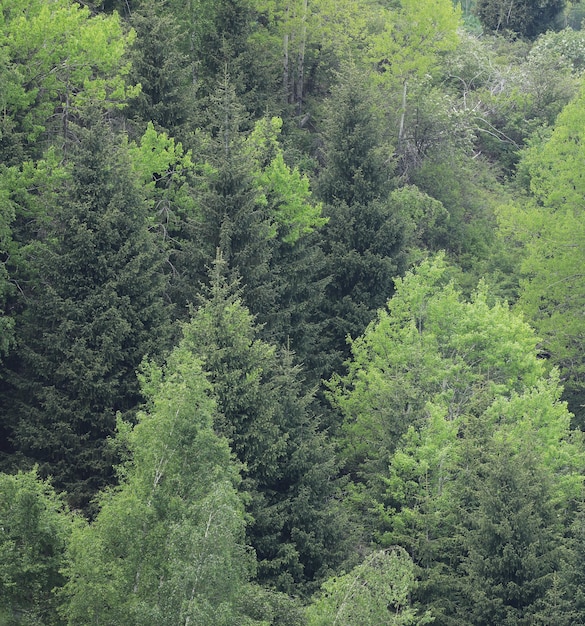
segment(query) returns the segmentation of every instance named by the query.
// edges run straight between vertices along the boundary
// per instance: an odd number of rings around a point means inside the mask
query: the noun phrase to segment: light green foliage
[[[53,591],[63,585],[65,579],[61,571],[65,561],[65,551],[73,527],[72,518],[66,510],[63,502],[55,493],[49,482],[42,481],[35,470],[14,475],[0,474],[0,623],[6,626],[26,625],[35,626],[53,626],[61,623],[56,614],[57,603]]]
[[[580,433],[575,432],[570,435],[571,417],[566,402],[561,401],[562,388],[559,382],[558,372],[554,371],[550,377],[539,380],[536,385],[520,393],[515,393],[508,397],[498,397],[483,415],[486,427],[490,430],[495,441],[507,444],[513,452],[517,453],[523,450],[530,450],[537,455],[544,466],[555,474],[556,489],[553,498],[556,503],[566,502],[579,499],[583,483],[582,471],[585,466]]]
[[[124,34],[117,15],[92,17],[88,8],[67,0],[52,0],[48,3],[39,0],[32,2],[3,2],[4,20],[2,24],[2,32],[8,57],[18,68],[18,84],[12,83],[12,88],[3,93],[5,110],[20,119],[29,140],[34,141],[46,128],[52,115],[59,109],[58,117],[66,128],[71,115],[90,102],[98,103],[107,108],[122,106],[126,98],[136,94],[139,87],[128,87],[124,77],[130,69],[122,63],[125,49],[132,40],[132,33]]]
[[[398,7],[387,11],[382,31],[371,38],[370,61],[379,69],[373,76],[375,81],[381,84],[388,95],[387,109],[396,115],[396,147],[399,158],[403,161],[402,172],[406,179],[412,167],[424,154],[429,137],[429,124],[424,121],[419,125],[417,112],[428,99],[428,80],[437,73],[441,58],[445,53],[457,48],[461,9],[450,0],[431,0],[424,2],[413,0],[403,0]],[[423,85],[424,97],[420,103],[420,95],[413,92],[415,85]]]
[[[209,167],[199,166],[192,160],[192,152],[184,149],[181,142],[177,142],[165,132],[157,132],[150,121],[146,130],[138,143],[131,143],[128,150],[134,172],[142,183],[142,188],[150,202],[152,211],[150,219],[163,224],[168,223],[173,212],[177,212],[183,215],[196,213],[196,205],[189,183],[202,168],[206,174],[210,173]]]
[[[141,376],[143,390],[149,400],[146,411],[139,414],[136,427],[120,421],[117,442],[128,450],[129,459],[120,469],[121,486],[105,493],[100,497],[100,511],[94,522],[79,529],[72,539],[66,591],[67,602],[62,610],[69,624],[109,624],[113,625],[154,623],[168,626],[188,623],[216,625],[247,624],[246,618],[238,614],[237,606],[252,568],[252,556],[244,544],[244,519],[242,503],[236,492],[238,473],[226,440],[214,433],[215,405],[199,362],[184,344],[174,350],[163,369],[147,363]]]
[[[462,454],[458,440],[459,420],[450,419],[443,408],[429,405],[427,409],[427,422],[418,429],[411,425],[401,440],[400,445],[392,456],[386,475],[379,478],[384,494],[376,506],[380,527],[379,541],[384,545],[400,544],[415,554],[419,564],[428,568],[440,552],[439,541],[453,532],[453,482],[457,475]]]
[[[39,159],[23,161],[19,166],[1,167],[0,188],[7,197],[3,207],[14,231],[14,239],[21,244],[33,244],[31,230],[47,227],[48,219],[48,213],[69,174],[67,166],[63,164],[58,151],[51,147]],[[20,256],[17,245],[13,245],[9,236],[6,240],[8,244],[5,251],[14,256]],[[12,264],[17,264],[16,258],[12,258]]]
[[[542,35],[536,40],[531,48],[529,55],[529,59],[534,62],[543,61],[548,58],[554,58],[559,65],[564,65],[568,66],[579,74],[585,69],[585,33],[580,30],[575,30],[571,28],[567,28],[558,32],[550,31]]]
[[[350,502],[370,521],[374,536],[382,545],[400,545],[409,550],[420,569],[422,581],[417,596],[420,603],[438,615],[449,615],[465,606],[468,590],[465,572],[458,565],[468,550],[477,548],[480,558],[507,561],[506,537],[497,535],[488,546],[473,533],[475,508],[485,506],[481,489],[466,490],[473,472],[492,472],[490,459],[480,471],[482,449],[505,449],[506,463],[526,463],[526,498],[518,517],[530,521],[530,530],[509,535],[518,554],[524,549],[551,556],[540,576],[529,558],[514,583],[519,589],[517,596],[526,608],[544,594],[550,582],[549,573],[559,564],[557,529],[548,527],[542,545],[536,529],[539,523],[553,524],[551,513],[554,507],[561,516],[569,516],[570,506],[583,488],[584,455],[581,438],[570,433],[570,414],[561,399],[558,377],[546,378],[544,364],[537,356],[537,340],[532,329],[506,306],[490,298],[484,286],[467,302],[449,279],[449,271],[441,257],[423,262],[418,269],[397,282],[395,295],[361,338],[353,342],[348,376],[335,378],[330,386],[333,400],[344,414],[346,468],[355,479]],[[479,589],[488,584],[489,574],[479,566],[474,574]],[[537,467],[547,485],[538,490],[539,480],[530,481],[531,466]],[[503,521],[484,511],[486,525],[493,528]],[[493,589],[486,606],[498,601],[500,591]],[[531,510],[544,493],[547,499],[536,513]],[[498,485],[503,475],[494,470],[493,479]],[[502,594],[503,601],[513,608],[513,601]],[[505,493],[500,507],[510,506]],[[504,623],[472,620],[473,624]],[[500,576],[506,585],[506,572]]]
[[[472,410],[476,412],[487,406],[497,395],[510,393],[535,384],[545,369],[536,356],[536,338],[527,324],[500,303],[491,303],[485,289],[479,291],[472,302],[464,302],[456,288],[448,279],[448,269],[441,256],[434,260],[423,262],[416,272],[396,280],[396,294],[389,302],[387,311],[380,311],[378,319],[369,326],[364,335],[352,343],[352,356],[347,377],[334,377],[331,387],[334,401],[344,413],[350,458],[376,457],[384,451],[393,450],[399,438],[411,424],[420,424],[426,413],[426,404],[430,401],[444,408],[451,420]]]
[[[310,233],[327,222],[327,218],[321,217],[322,207],[321,203],[314,203],[311,199],[310,183],[308,177],[300,172],[297,167],[291,168],[285,163],[283,151],[277,139],[282,127],[282,119],[276,117],[269,120],[265,118],[258,121],[246,141],[246,148],[250,153],[256,165],[254,176],[257,187],[260,194],[259,201],[265,204],[278,226],[281,239],[286,243],[294,244],[301,237]]]
[[[583,158],[585,149],[583,139],[582,116],[585,105],[585,93],[583,89],[576,99],[565,107],[557,119],[550,137],[540,142],[536,141],[523,155],[522,166],[530,178],[530,189],[539,203],[551,209],[571,208],[577,210],[585,192],[585,184],[579,165]]]
[[[364,562],[348,573],[330,579],[323,584],[321,593],[307,610],[308,626],[356,626],[378,626],[382,624],[389,626],[421,625],[433,622],[431,615],[418,616],[416,611],[410,607],[410,595],[415,586],[414,565],[406,551],[398,547],[377,551],[367,557]]]
[[[582,288],[585,240],[585,229],[583,217],[583,201],[585,190],[580,164],[585,156],[582,117],[585,104],[585,95],[583,91],[560,115],[549,138],[535,143],[524,154],[521,166],[523,174],[528,178],[533,198],[514,206],[502,207],[499,216],[503,234],[523,245],[525,254],[520,269],[523,278],[521,296],[518,306],[527,313],[543,337],[545,349],[549,352],[554,363],[560,366],[563,374],[569,377],[568,390],[573,395],[582,393],[585,372],[582,363],[582,356],[585,349],[585,328],[581,314],[585,301],[585,292]],[[571,409],[580,414],[578,398],[574,398]]]
[[[460,9],[450,0],[430,0],[423,2],[415,0],[401,0],[399,8],[395,10],[391,9],[387,12],[383,30],[380,34],[374,37],[370,54],[373,61],[379,65],[381,73],[379,75],[381,82],[401,85],[413,78],[422,78],[436,70],[441,53],[455,49],[458,42],[457,30],[460,24]]]
[[[432,250],[438,246],[435,241],[438,233],[444,231],[449,226],[449,213],[440,201],[419,190],[416,186],[408,185],[390,192],[390,201],[393,205],[397,206],[405,222],[405,239],[409,248],[409,254],[411,261],[418,261],[417,256],[422,256],[425,248]]]

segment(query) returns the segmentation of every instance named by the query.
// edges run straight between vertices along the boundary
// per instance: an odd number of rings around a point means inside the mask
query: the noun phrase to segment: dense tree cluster
[[[29,626],[100,625],[306,626],[409,625],[475,626],[585,623],[585,444],[584,199],[585,31],[579,29],[585,6],[560,0],[311,0],[123,0],[0,0],[0,624]]]

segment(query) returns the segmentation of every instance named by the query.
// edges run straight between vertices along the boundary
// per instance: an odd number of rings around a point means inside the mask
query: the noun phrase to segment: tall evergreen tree
[[[209,294],[196,311],[191,323],[185,327],[186,341],[196,355],[202,358],[218,402],[219,416],[216,428],[230,440],[232,448],[243,465],[243,486],[250,494],[249,512],[254,520],[247,532],[259,560],[259,579],[289,593],[299,593],[325,574],[343,555],[343,539],[351,530],[344,527],[342,511],[337,511],[334,497],[337,489],[335,464],[331,445],[318,430],[318,420],[311,410],[311,398],[303,393],[298,366],[293,365],[290,353],[278,353],[275,347],[261,340],[251,315],[225,277],[225,263],[219,257],[214,266]]]
[[[329,355],[328,373],[340,370],[343,359],[348,356],[347,335],[358,337],[375,315],[376,310],[382,306],[392,294],[394,277],[403,271],[405,262],[404,249],[404,221],[398,206],[389,199],[392,183],[393,167],[392,150],[386,142],[382,122],[372,92],[364,78],[355,67],[351,67],[341,78],[328,104],[324,141],[325,168],[321,173],[317,186],[318,193],[325,203],[325,214],[330,220],[323,230],[322,247],[326,258],[325,271],[329,278],[321,314],[324,326],[319,350]]]
[[[193,102],[196,89],[188,56],[180,45],[186,37],[182,30],[174,13],[168,10],[164,3],[152,2],[143,2],[131,15],[129,21],[137,36],[131,51],[133,82],[141,85],[141,90],[129,103],[129,109],[125,114],[131,118],[135,117],[142,122],[151,121],[161,128],[172,131],[175,137],[180,129],[186,129],[186,125],[193,113]]]
[[[210,125],[212,138],[209,162],[213,169],[208,189],[201,199],[201,207],[203,216],[202,243],[206,249],[210,265],[219,249],[233,279],[241,278],[245,302],[253,312],[265,311],[273,307],[275,302],[273,287],[269,268],[276,231],[273,219],[269,216],[254,179],[254,163],[250,155],[244,148],[244,134],[242,130],[245,114],[229,78],[226,73],[214,96]]]
[[[51,209],[43,239],[28,249],[28,270],[35,279],[27,287],[18,326],[19,351],[11,360],[1,400],[15,458],[39,463],[42,475],[52,475],[58,488],[68,491],[70,501],[75,507],[86,506],[89,500],[111,477],[111,460],[105,440],[113,431],[116,411],[132,412],[139,400],[135,371],[145,354],[161,354],[167,349],[168,317],[162,297],[165,279],[161,269],[162,257],[147,226],[146,207],[130,174],[129,161],[118,140],[102,122],[95,121],[87,128],[77,127],[78,145],[70,174]]]
[[[508,444],[495,442],[484,446],[477,463],[468,476],[468,486],[470,490],[469,525],[465,543],[466,552],[463,562],[465,600],[457,612],[465,614],[465,623],[481,626],[496,624],[513,626],[532,623],[539,604],[544,598],[553,581],[553,573],[559,569],[563,546],[559,512],[555,504],[554,488],[540,459],[525,449],[518,453]]]

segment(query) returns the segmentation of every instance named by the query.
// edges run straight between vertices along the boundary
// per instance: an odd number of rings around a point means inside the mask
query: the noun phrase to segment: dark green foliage
[[[252,542],[256,549],[259,560],[259,578],[292,595],[312,591],[333,567],[347,559],[347,551],[353,532],[350,520],[335,499],[341,495],[340,484],[336,478],[338,469],[332,444],[324,432],[318,432],[319,423],[312,396],[304,393],[300,367],[294,365],[293,356],[290,352],[280,352],[272,374],[277,397],[276,420],[284,426],[282,436],[286,441],[286,448],[274,480],[262,487],[262,499],[255,517],[256,522],[252,530]]]
[[[325,166],[319,177],[317,185],[317,194],[327,203],[336,204],[344,202],[350,206],[354,204],[366,204],[384,195],[390,190],[394,169],[392,149],[385,140],[387,135],[379,108],[377,108],[374,93],[365,76],[357,67],[351,66],[341,76],[326,105],[324,117],[324,150],[323,157]]]
[[[266,310],[257,311],[257,320],[260,326],[260,334],[266,341],[281,346],[285,346],[294,352],[297,361],[303,364],[310,386],[318,380],[323,371],[323,356],[315,348],[318,344],[325,324],[319,313],[322,306],[327,282],[324,267],[325,261],[322,249],[319,247],[320,233],[313,233],[299,239],[294,244],[279,240],[275,242],[270,266],[276,303]]]
[[[2,402],[14,452],[28,460],[38,462],[43,475],[51,474],[59,488],[67,490],[71,504],[82,507],[111,476],[111,458],[107,451],[106,437],[113,432],[116,411],[131,412],[139,400],[135,371],[145,354],[162,354],[168,347],[166,339],[170,330],[163,300],[164,284],[162,257],[146,227],[145,204],[130,177],[127,157],[107,128],[99,122],[88,128],[77,128],[79,146],[74,157],[74,167],[50,212],[43,241],[29,249],[26,260],[33,279],[26,289],[23,311],[18,321],[19,351],[10,362]]]
[[[392,294],[394,278],[405,269],[405,222],[399,208],[389,197],[393,167],[390,148],[384,141],[384,129],[371,92],[355,67],[342,77],[327,107],[327,121],[325,125],[324,148],[325,167],[319,178],[317,189],[325,203],[325,215],[330,219],[322,232],[322,246],[325,256],[325,275],[329,276],[322,312],[324,327],[318,349],[329,359],[326,372],[339,371],[344,357],[348,355],[346,336],[357,337],[374,317],[377,309],[382,306]]]
[[[550,623],[560,626],[569,626],[585,623],[585,570],[583,566],[585,555],[585,534],[583,505],[580,505],[569,528],[562,562],[559,572],[554,575],[546,596],[538,603],[538,609],[533,623],[544,626]]]
[[[537,603],[543,599],[553,580],[553,573],[559,568],[562,544],[562,538],[558,524],[558,512],[553,504],[553,488],[540,460],[528,452],[514,453],[508,445],[495,443],[484,448],[476,465],[468,477],[470,494],[468,513],[469,529],[465,540],[466,555],[463,561],[465,602],[463,611],[467,617],[467,623],[479,626],[532,624]]]
[[[563,10],[566,4],[566,0],[477,0],[476,12],[484,28],[493,32],[500,32],[514,36],[519,36],[532,39],[551,28],[555,24],[555,19]]]
[[[187,56],[180,46],[185,36],[182,32],[175,16],[156,2],[141,3],[139,10],[133,12],[129,21],[137,34],[131,54],[132,62],[132,81],[142,86],[140,93],[131,101],[127,116],[137,118],[144,123],[149,120],[155,123],[158,127],[176,132],[185,125],[193,113],[193,103],[195,92],[192,69]]]
[[[39,470],[0,477],[0,625],[289,626],[434,623],[438,626],[566,626],[584,623],[583,440],[568,428],[581,419],[583,364],[580,299],[583,187],[580,100],[558,115],[580,87],[585,56],[583,32],[551,29],[560,23],[566,0],[187,0],[12,0],[2,3],[0,80],[0,470]],[[538,324],[539,337],[497,297],[505,292]],[[91,517],[72,521],[62,503],[67,501]],[[423,260],[442,249],[455,266]],[[578,29],[578,2],[562,16]],[[563,380],[575,417],[561,401]],[[469,31],[463,32],[456,6],[462,6]],[[326,392],[316,381],[333,374]],[[518,199],[530,190],[534,203]]]
[[[249,511],[254,520],[248,530],[248,536],[257,553],[259,564],[259,579],[289,593],[299,593],[321,576],[343,556],[343,538],[351,530],[344,526],[344,517],[334,504],[336,466],[331,445],[318,429],[318,420],[311,410],[311,397],[303,394],[299,368],[293,365],[291,353],[278,353],[274,347],[260,340],[251,315],[222,275],[226,265],[218,258],[213,271],[210,294],[195,313],[193,320],[185,329],[185,337],[195,354],[201,357],[209,374],[220,412],[216,428],[230,440],[232,448],[243,465],[244,486],[250,493]]]
[[[349,353],[348,336],[355,338],[361,334],[368,324],[375,316],[377,309],[383,306],[393,293],[394,277],[403,272],[407,260],[404,235],[405,223],[398,206],[389,199],[372,201],[367,204],[355,204],[351,206],[342,203],[326,208],[326,215],[331,219],[323,231],[323,248],[325,255],[325,268],[330,277],[325,289],[325,300],[322,313],[324,326],[320,338],[319,349],[331,360],[328,365],[327,373],[340,370],[342,361]]]
[[[275,305],[275,294],[270,273],[270,265],[273,243],[276,233],[275,227],[262,202],[254,178],[254,163],[243,147],[244,134],[241,129],[245,114],[226,75],[214,97],[211,119],[213,137],[212,150],[208,160],[214,169],[207,189],[201,200],[203,222],[202,229],[202,243],[206,248],[210,265],[218,249],[229,269],[232,279],[241,278],[246,303],[254,313],[267,311]]]

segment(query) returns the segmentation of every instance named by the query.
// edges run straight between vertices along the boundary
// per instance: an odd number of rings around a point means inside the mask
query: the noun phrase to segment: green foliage
[[[322,290],[315,275],[320,265],[312,233],[325,221],[321,214],[321,205],[312,201],[308,178],[286,164],[278,138],[281,122],[279,118],[258,121],[251,133],[247,133],[240,128],[244,121],[242,108],[226,75],[215,96],[216,111],[211,115],[213,137],[208,147],[208,161],[213,169],[209,169],[199,199],[201,210],[201,227],[197,235],[206,263],[210,265],[218,248],[226,262],[231,280],[241,280],[243,298],[246,305],[264,327],[262,336],[281,345],[289,345],[305,355],[313,348],[309,344],[314,331],[310,317]]]
[[[557,376],[546,380],[544,366],[537,356],[537,339],[529,326],[506,306],[491,300],[483,287],[466,303],[449,278],[448,269],[440,258],[422,263],[417,271],[397,281],[397,291],[387,307],[352,346],[353,357],[346,377],[335,377],[330,384],[331,398],[344,414],[344,458],[354,483],[350,503],[366,518],[376,540],[383,545],[401,545],[413,555],[421,580],[416,601],[444,623],[512,623],[535,610],[552,584],[552,573],[560,567],[562,541],[559,523],[570,515],[570,508],[582,490],[583,447],[580,437],[570,435],[570,416],[563,402]],[[519,534],[508,537],[496,530],[507,518],[496,509],[484,509],[488,473],[498,485],[516,464],[522,469],[513,490],[494,485],[491,495],[502,498],[501,511],[517,511],[520,521],[509,523]],[[517,558],[526,557],[524,564],[501,564],[505,558]],[[501,450],[502,457],[495,461],[486,450]],[[519,579],[507,578],[515,570]],[[481,533],[490,529],[491,539]],[[547,561],[538,569],[540,557]],[[486,603],[476,602],[480,594]],[[494,570],[488,572],[491,558]]]
[[[0,622],[8,624],[206,625],[407,624],[433,622],[447,626],[582,623],[583,613],[583,441],[569,423],[582,421],[583,390],[582,267],[582,94],[557,117],[579,91],[585,56],[582,30],[552,31],[564,0],[529,2],[494,0],[188,0],[0,1],[0,470],[37,469],[93,520],[73,522],[49,485],[31,473],[0,477]],[[543,339],[496,297],[517,299]],[[564,23],[578,29],[581,7],[571,3]],[[316,382],[330,374],[328,407]],[[189,310],[180,343],[162,363]],[[496,238],[494,207],[501,204],[500,229]],[[576,418],[562,400],[561,380]],[[398,278],[415,261],[419,269]]]
[[[278,231],[274,217],[267,209],[266,202],[259,192],[255,177],[257,167],[250,150],[246,150],[245,135],[241,128],[244,121],[244,113],[229,76],[225,75],[213,98],[214,109],[211,115],[211,129],[213,141],[209,147],[209,162],[213,169],[207,188],[201,198],[202,220],[202,245],[205,246],[208,266],[212,263],[218,249],[228,266],[232,279],[240,279],[245,287],[246,303],[253,312],[266,312],[275,305],[276,300],[270,268],[270,264],[274,242]]]
[[[465,611],[470,623],[487,626],[491,624],[513,625],[533,622],[533,615],[538,601],[543,599],[547,590],[551,587],[553,572],[558,569],[562,552],[562,543],[551,475],[544,469],[539,458],[524,447],[520,453],[511,452],[509,445],[504,442],[486,447],[482,452],[480,464],[473,469],[468,478],[472,505],[469,515],[470,528],[466,540],[467,552],[463,562],[463,569],[467,576],[464,582],[467,601]]]
[[[167,9],[164,3],[142,2],[137,10],[132,11],[129,21],[136,35],[129,53],[132,63],[130,76],[133,83],[142,85],[140,91],[129,98],[128,115],[143,122],[152,121],[160,128],[176,131],[183,127],[193,118],[193,101],[196,89],[193,83],[193,69],[185,49],[181,44],[186,37],[179,22],[178,16]]]
[[[349,573],[330,579],[324,583],[321,594],[307,610],[309,626],[329,626],[335,624],[346,626],[357,624],[368,626],[375,626],[385,624],[393,626],[430,623],[434,620],[430,615],[420,616],[410,606],[410,595],[415,586],[414,566],[406,551],[397,547],[391,549],[375,552],[367,557],[363,563],[357,566]]]
[[[450,0],[433,0],[422,3],[415,0],[401,0],[399,8],[390,10],[386,15],[382,32],[372,40],[371,59],[380,66],[380,80],[385,83],[402,85],[415,78],[422,78],[436,69],[440,55],[456,47],[458,40],[457,30],[460,22],[461,10]]]
[[[364,75],[359,68],[352,64],[345,69],[332,91],[331,98],[325,103],[323,137],[325,166],[318,179],[317,193],[327,203],[344,202],[350,206],[356,203],[366,203],[383,195],[389,190],[393,172],[393,162],[392,151],[374,91]]]
[[[327,105],[324,129],[324,167],[317,184],[318,193],[325,202],[325,215],[330,219],[322,231],[322,248],[325,255],[324,273],[330,275],[322,308],[323,329],[319,347],[325,358],[327,375],[334,370],[338,370],[347,351],[346,338],[359,336],[375,314],[375,310],[382,305],[392,293],[394,276],[402,272],[405,262],[405,234],[407,218],[389,195],[392,186],[393,160],[374,92],[355,66],[350,66],[342,76]]]
[[[565,8],[566,0],[541,0],[537,2],[526,2],[522,0],[514,0],[510,2],[506,0],[477,0],[476,11],[480,21],[486,30],[494,32],[501,32],[510,36],[519,36],[529,38],[534,38],[538,35],[550,29],[554,24],[555,19]]]
[[[52,474],[59,489],[66,489],[75,507],[84,507],[111,474],[111,458],[106,449],[105,438],[113,432],[116,411],[132,411],[138,402],[138,389],[134,373],[145,353],[160,354],[167,348],[168,327],[166,308],[162,299],[165,287],[161,256],[147,227],[145,205],[131,177],[130,163],[122,146],[100,122],[89,129],[77,129],[81,141],[75,156],[75,167],[58,192],[45,198],[50,204],[46,215],[38,221],[44,228],[44,238],[23,250],[24,260],[14,278],[29,280],[18,326],[19,353],[9,363],[8,386],[3,397],[5,421],[14,451],[38,463],[43,474]]]
[[[129,459],[120,469],[120,486],[100,496],[100,510],[94,522],[79,528],[71,540],[63,614],[69,624],[134,624],[155,623],[163,625],[192,622],[219,625],[255,623],[240,613],[239,606],[253,567],[252,555],[244,544],[244,517],[242,503],[236,492],[238,468],[231,457],[227,441],[213,431],[216,408],[200,363],[183,343],[174,350],[163,369],[146,363],[141,378],[149,409],[139,414],[136,426],[119,422],[117,441],[126,448]]]
[[[258,555],[260,579],[288,593],[301,593],[343,557],[343,539],[351,532],[334,500],[338,487],[334,478],[337,470],[330,442],[318,430],[320,422],[311,409],[312,396],[303,393],[299,367],[294,365],[291,353],[276,351],[275,347],[260,340],[252,317],[223,275],[225,265],[219,257],[214,266],[209,296],[196,311],[191,322],[184,330],[187,343],[196,355],[203,359],[219,408],[216,429],[228,438],[237,457],[243,465],[244,487],[250,491],[251,500],[248,509],[254,520],[248,530],[248,536]]]
[[[406,432],[410,424],[420,424],[426,413],[427,402],[432,401],[445,408],[450,420],[466,413],[474,406],[474,411],[485,409],[495,397],[535,384],[545,369],[536,356],[537,339],[530,328],[504,305],[490,302],[486,290],[478,292],[472,302],[464,302],[454,285],[450,283],[448,269],[441,256],[434,260],[423,262],[417,270],[396,281],[396,293],[362,337],[354,341],[348,376],[334,377],[331,384],[332,398],[344,414],[348,443],[347,455],[350,466],[365,459],[385,458],[385,454],[394,449],[401,435]]]
[[[68,513],[61,498],[57,496],[49,482],[42,481],[35,470],[14,475],[0,474],[0,622],[7,626],[26,625],[51,626],[61,624],[56,611],[57,603],[54,592],[66,582],[62,571],[65,561],[65,552],[73,527],[72,518]]]
[[[49,3],[40,1],[30,2],[4,2],[2,32],[9,61],[18,67],[18,71],[10,74],[10,88],[3,92],[3,108],[15,122],[28,141],[33,142],[50,126],[67,138],[69,122],[90,102],[109,109],[122,106],[126,98],[139,92],[139,87],[127,86],[125,76],[130,68],[124,64],[123,56],[133,37],[132,33],[124,34],[118,16],[91,16],[89,9],[69,0],[54,0]]]
[[[326,218],[321,217],[322,207],[320,203],[313,204],[311,200],[310,182],[307,176],[300,173],[297,167],[291,168],[285,163],[283,151],[278,142],[278,138],[282,125],[281,118],[272,118],[271,120],[263,119],[256,123],[255,128],[246,139],[246,147],[251,153],[257,165],[257,170],[255,174],[256,183],[261,194],[260,201],[264,202],[278,225],[280,237],[284,243],[295,244],[302,236],[310,233],[327,222]]]
[[[253,476],[266,478],[273,472],[285,447],[285,441],[281,438],[280,425],[274,422],[274,408],[271,386],[264,383],[272,368],[275,348],[258,339],[251,314],[225,278],[225,262],[219,257],[214,265],[209,296],[196,311],[191,322],[184,330],[186,339],[196,355],[202,358],[218,401],[221,421],[216,425],[220,433],[228,438],[236,455]]]
[[[583,262],[582,243],[585,236],[582,217],[582,201],[585,190],[578,165],[582,150],[582,113],[585,100],[582,94],[563,110],[549,138],[530,147],[523,156],[522,171],[528,177],[533,198],[515,207],[504,207],[500,212],[500,220],[503,232],[510,238],[523,244],[525,253],[520,269],[523,280],[519,305],[529,316],[543,337],[544,347],[568,379],[567,388],[572,398],[571,407],[580,420],[579,398],[582,393],[584,372],[580,362],[583,349],[584,330],[580,313],[584,294],[580,287]]]

